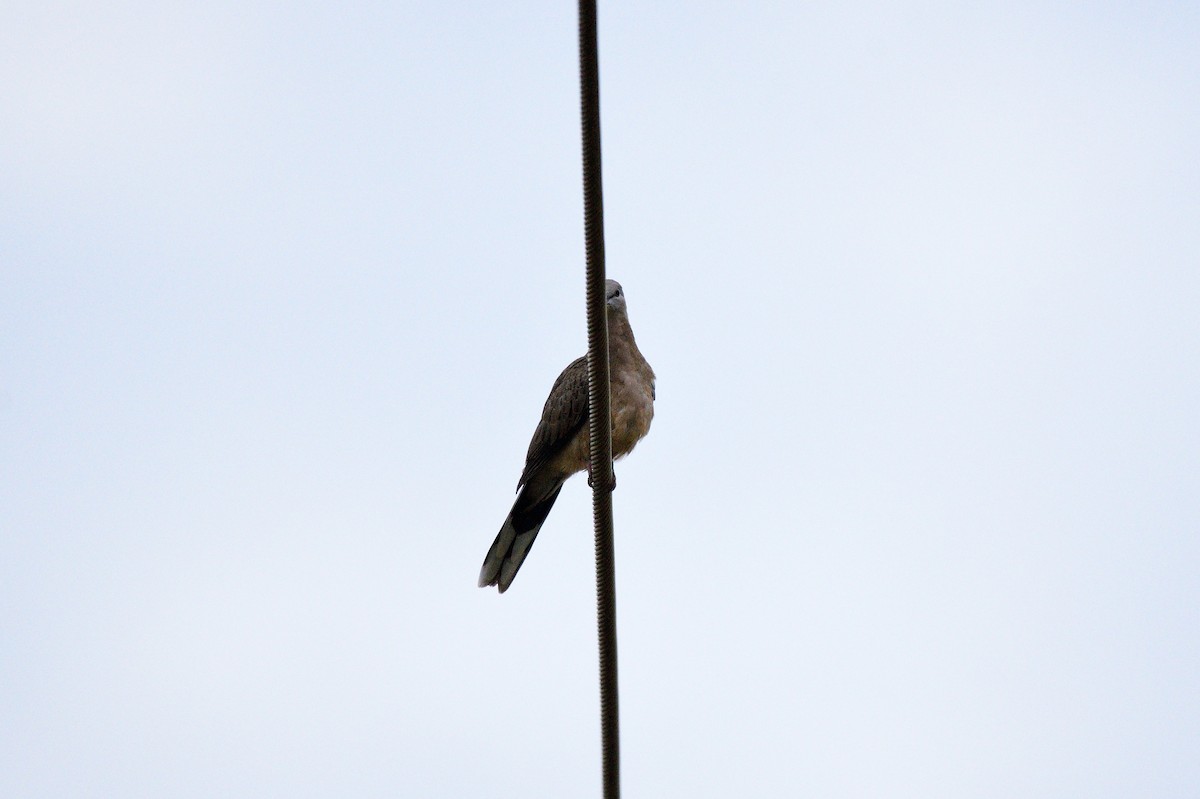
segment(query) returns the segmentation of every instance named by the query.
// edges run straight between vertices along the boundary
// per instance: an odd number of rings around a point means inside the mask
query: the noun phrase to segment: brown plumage
[[[518,571],[567,478],[588,468],[589,454],[587,360],[585,355],[569,364],[555,381],[530,444],[515,503],[484,560],[479,579],[479,586],[497,585],[500,592],[506,591]],[[606,289],[613,433],[612,446],[614,459],[627,455],[648,431],[652,420],[655,394],[655,374],[638,349],[628,319],[623,291],[618,282],[608,279]]]

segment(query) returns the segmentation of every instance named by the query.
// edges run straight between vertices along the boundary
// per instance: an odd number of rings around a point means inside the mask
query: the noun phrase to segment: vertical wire
[[[587,288],[588,360],[590,455],[595,546],[601,718],[603,796],[607,799],[619,799],[620,779],[615,580],[612,504],[613,475],[611,433],[610,372],[606,307],[606,285],[601,158],[596,0],[579,0],[579,32],[582,147]]]

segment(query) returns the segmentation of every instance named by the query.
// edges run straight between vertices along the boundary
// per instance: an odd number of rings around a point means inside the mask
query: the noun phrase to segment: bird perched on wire
[[[507,591],[566,481],[573,474],[590,469],[589,402],[587,357],[583,356],[567,366],[555,381],[528,449],[525,466],[518,484],[518,497],[482,563],[478,586],[496,585],[501,593]],[[619,282],[606,280],[606,309],[609,343],[613,459],[627,455],[650,428],[655,397],[655,374],[637,347],[628,318],[625,297]]]

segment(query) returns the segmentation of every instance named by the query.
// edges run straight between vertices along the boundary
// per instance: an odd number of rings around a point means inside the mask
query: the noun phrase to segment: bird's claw
[[[610,493],[614,491],[616,487],[616,478],[615,471],[613,471],[611,480],[607,486],[603,486],[601,487]],[[589,462],[588,467],[588,486],[595,489],[596,485],[594,481],[594,475]]]

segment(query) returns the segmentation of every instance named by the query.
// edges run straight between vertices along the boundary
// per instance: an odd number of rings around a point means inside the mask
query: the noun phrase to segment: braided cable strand
[[[585,242],[586,249],[590,455],[595,545],[601,713],[603,797],[617,799],[620,795],[619,762],[619,734],[614,547],[613,542],[612,491],[613,483],[610,392],[610,372],[606,307],[606,285],[601,158],[596,0],[579,0],[579,35]]]

